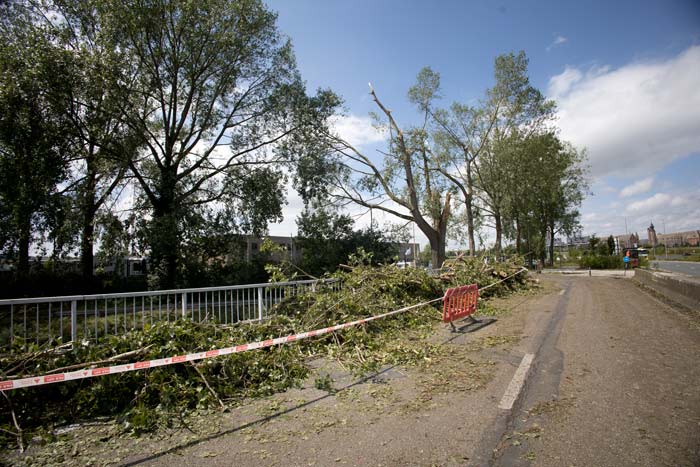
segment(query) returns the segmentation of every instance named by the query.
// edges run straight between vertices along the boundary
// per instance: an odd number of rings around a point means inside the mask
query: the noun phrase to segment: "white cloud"
[[[648,192],[652,187],[654,181],[654,177],[648,177],[633,183],[627,186],[620,191],[620,197],[628,197]]]
[[[665,193],[656,193],[656,194],[646,199],[630,203],[624,211],[629,214],[638,214],[655,211],[659,210],[662,207],[670,204],[672,200],[672,196]]]
[[[579,82],[583,78],[583,74],[578,69],[569,67],[567,66],[561,74],[555,76],[550,79],[548,92],[550,96],[555,99],[567,93],[575,83]]]
[[[700,46],[692,46],[677,56],[665,61],[634,63],[615,69],[604,67],[592,68],[586,71],[569,67],[550,79],[548,95],[558,101],[558,122],[562,137],[577,146],[588,148],[592,175],[598,177],[611,174],[633,176],[645,175],[655,171],[676,159],[700,151],[700,50]]]
[[[387,133],[379,130],[373,126],[372,120],[368,117],[361,117],[350,114],[346,116],[338,116],[333,118],[333,126],[339,136],[354,146],[359,147],[365,145],[381,142],[387,140]]]
[[[294,188],[290,179],[286,184],[285,189],[287,194],[285,207],[283,205],[283,220],[278,223],[272,223],[268,224],[269,235],[288,236],[293,236],[297,234],[297,228],[296,219],[304,211],[304,203],[301,197]]]
[[[690,191],[662,192],[649,196],[642,200],[631,202],[623,209],[609,205],[601,204],[601,200],[588,199],[584,202],[582,219],[584,228],[584,234],[590,234],[595,233],[599,236],[618,235],[628,232],[638,232],[641,238],[646,238],[646,229],[652,221],[655,225],[657,232],[675,232],[691,230],[696,230],[700,228],[700,189]]]
[[[582,215],[582,221],[586,222],[590,222],[598,220],[602,219],[601,218],[600,214],[599,214],[595,212],[589,212],[591,213],[586,213]]]
[[[569,39],[563,36],[559,35],[558,35],[551,44],[547,46],[546,50],[549,51],[553,48],[559,45],[566,43]]]
[[[680,207],[684,206],[689,205],[692,203],[692,199],[690,197],[684,196],[675,196],[671,201],[670,205],[673,207]]]

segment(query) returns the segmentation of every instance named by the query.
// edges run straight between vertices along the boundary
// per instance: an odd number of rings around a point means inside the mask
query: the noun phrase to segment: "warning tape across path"
[[[443,300],[443,297],[435,299],[366,318],[333,326],[286,336],[267,340],[233,346],[171,357],[118,365],[73,371],[69,372],[30,377],[19,379],[0,381],[0,391],[39,386],[66,381],[85,379],[104,375],[121,373],[176,364],[190,361],[195,361],[279,345],[329,333],[393,315]]]

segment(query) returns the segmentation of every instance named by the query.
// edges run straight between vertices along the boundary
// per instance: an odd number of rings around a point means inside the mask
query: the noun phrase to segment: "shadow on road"
[[[145,457],[122,464],[123,467],[135,466],[150,462],[169,454],[175,453],[198,444],[216,439],[274,419],[328,398],[342,391],[365,383],[371,381],[384,374],[389,372],[399,365],[393,365],[366,376],[352,383],[324,395],[289,408],[230,429],[174,446],[164,451]]]
[[[151,462],[162,457],[202,443],[216,439],[277,418],[316,403],[345,390],[372,381],[396,368],[399,365],[392,365],[379,371],[368,375],[352,383],[314,399],[305,402],[275,413],[227,430],[183,443],[172,447],[164,451],[152,454],[152,455],[121,464],[123,467],[135,466]],[[482,318],[477,321],[467,323],[457,328],[453,336],[443,342],[443,344],[447,344],[460,337],[480,330],[498,321],[496,318]]]

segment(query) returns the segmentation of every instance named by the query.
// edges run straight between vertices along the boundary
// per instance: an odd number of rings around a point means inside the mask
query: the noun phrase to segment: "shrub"
[[[604,256],[584,255],[579,261],[580,268],[603,269],[620,269],[624,267],[623,259],[619,256]]]

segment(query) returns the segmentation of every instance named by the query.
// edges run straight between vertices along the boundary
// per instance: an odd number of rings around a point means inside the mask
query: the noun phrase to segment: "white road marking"
[[[564,289],[562,289],[559,293],[560,296],[563,296],[566,290]]]
[[[532,362],[534,358],[534,354],[526,354],[523,358],[511,381],[504,394],[499,404],[499,408],[506,410],[510,410],[522,389],[530,369]]]

